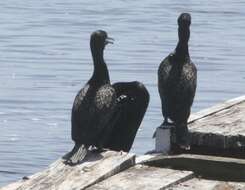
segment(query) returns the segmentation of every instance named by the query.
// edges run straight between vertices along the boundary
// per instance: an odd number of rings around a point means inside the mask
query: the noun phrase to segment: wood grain
[[[58,160],[52,164],[45,170],[30,176],[28,180],[22,180],[4,187],[0,189],[1,190],[77,190],[81,190],[86,188],[111,176],[135,164],[135,154],[128,154],[121,152],[106,151],[100,154],[91,154],[86,162],[79,164],[75,166],[71,166],[64,164],[62,159]]]
[[[244,190],[245,188],[245,183],[241,182],[228,182],[212,180],[208,180],[202,179],[194,178],[192,179],[191,179],[182,183],[177,184],[170,187],[166,188],[166,190]]]
[[[143,189],[148,190],[159,190],[184,181],[193,177],[193,173],[189,171],[182,171],[163,168],[159,168],[146,166],[142,165],[139,164],[122,172],[103,181],[90,187],[86,190],[139,190]]]

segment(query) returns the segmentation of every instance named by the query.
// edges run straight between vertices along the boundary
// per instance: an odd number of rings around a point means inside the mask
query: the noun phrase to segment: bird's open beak
[[[114,40],[113,38],[107,37],[106,40],[106,44],[113,44]]]

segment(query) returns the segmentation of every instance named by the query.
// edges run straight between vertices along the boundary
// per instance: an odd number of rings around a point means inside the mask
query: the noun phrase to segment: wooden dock
[[[100,154],[92,154],[88,156],[86,162],[80,164],[73,167],[65,164],[63,159],[58,160],[52,164],[45,170],[28,177],[17,182],[6,186],[7,187],[0,188],[2,190],[65,190],[78,190],[85,189],[92,185],[101,181],[113,175],[134,165],[135,163],[135,154],[128,154],[121,152],[106,151]]]
[[[79,190],[85,189],[90,190],[135,190],[133,189],[160,190],[165,189],[172,190],[245,190],[245,95],[191,115],[189,122],[189,126],[191,134],[191,143],[192,147],[191,151],[184,154],[166,155],[146,155],[135,158],[135,154],[109,151],[98,154],[94,154],[89,155],[87,161],[75,166],[71,166],[65,165],[61,159],[53,163],[45,170],[14,183],[1,188],[0,190]]]
[[[216,155],[241,157],[245,158],[245,96],[242,96],[223,103],[201,111],[197,113],[191,115],[188,126],[191,132],[191,141],[192,150],[203,154],[206,150],[211,154],[216,154]]]
[[[202,179],[194,178],[190,180],[188,180],[186,181],[177,185],[174,185],[168,188],[164,188],[167,190],[244,190],[245,188],[245,183],[233,182],[228,182],[212,180],[208,180]]]

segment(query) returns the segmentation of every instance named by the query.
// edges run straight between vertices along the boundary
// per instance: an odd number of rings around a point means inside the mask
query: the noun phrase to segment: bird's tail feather
[[[179,148],[186,149],[190,149],[190,135],[187,127],[187,123],[183,123],[179,124],[176,124],[176,143],[181,147]]]
[[[82,162],[86,156],[87,155],[88,149],[85,145],[81,144],[75,144],[75,145],[71,152],[70,152],[64,157],[62,158],[65,158],[65,163],[69,165],[75,165]]]

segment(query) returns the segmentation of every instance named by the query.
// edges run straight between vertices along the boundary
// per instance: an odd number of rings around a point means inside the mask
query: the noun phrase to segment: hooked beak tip
[[[110,37],[107,37],[106,40],[106,44],[113,44],[114,43],[114,39]]]

